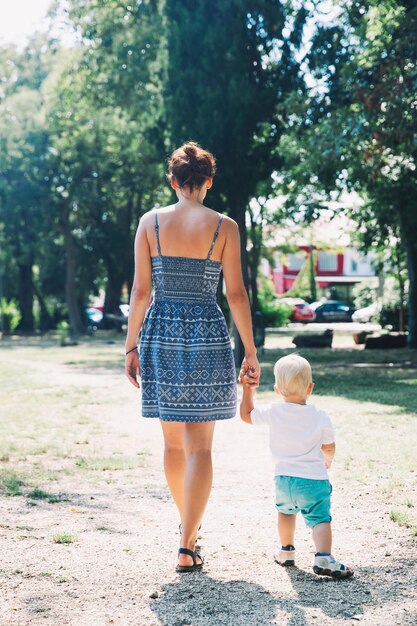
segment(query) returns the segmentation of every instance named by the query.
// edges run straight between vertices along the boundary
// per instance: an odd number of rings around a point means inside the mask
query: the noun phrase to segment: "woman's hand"
[[[141,388],[137,378],[141,374],[140,365],[139,355],[137,350],[133,350],[133,351],[126,355],[125,364],[125,372],[128,379],[136,388]]]
[[[261,369],[256,355],[245,355],[242,363],[241,368],[238,379],[238,382],[241,383],[243,382],[243,376],[247,375],[257,380],[257,384],[259,384],[260,375],[261,373]]]

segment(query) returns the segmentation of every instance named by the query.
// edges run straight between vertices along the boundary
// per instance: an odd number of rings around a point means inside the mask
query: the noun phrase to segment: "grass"
[[[353,349],[342,350],[310,349],[298,349],[296,353],[306,358],[311,363],[315,385],[314,393],[318,395],[343,397],[363,402],[375,402],[381,405],[396,406],[405,411],[416,414],[417,384],[417,351],[413,350],[370,351]],[[266,350],[260,356],[262,375],[260,391],[266,391],[274,387],[273,366],[278,357],[295,352],[294,350]]]
[[[108,471],[129,470],[140,467],[143,467],[145,463],[147,454],[146,452],[141,452],[135,457],[120,456],[100,457],[81,457],[76,462],[76,466],[81,469],[90,470],[95,472]]]
[[[62,533],[58,533],[53,536],[53,542],[59,544],[69,544],[74,543],[76,540],[76,536],[68,532],[60,532]]]
[[[26,496],[28,505],[34,506],[38,501],[59,502],[64,498],[38,486],[54,482],[53,492],[68,491],[68,481],[75,483],[75,489],[85,481],[98,485],[134,482],[147,460],[147,451],[138,451],[137,426],[121,407],[132,405],[132,389],[123,382],[123,336],[87,337],[79,346],[60,348],[57,338],[14,340],[1,340],[0,349],[0,493],[11,496]],[[342,473],[353,484],[370,489],[392,512],[405,514],[411,533],[417,525],[417,501],[415,491],[415,450],[417,446],[417,350],[369,351],[351,347],[331,349],[305,349],[297,351],[311,361],[315,386],[313,402],[330,413],[335,424],[337,441],[337,456],[333,471]],[[289,347],[291,337],[275,337],[267,339],[267,345],[284,347],[267,349],[260,355],[262,377],[256,401],[268,402],[275,398],[273,391],[273,365],[278,358],[295,350]],[[21,385],[21,371],[25,370],[25,385]],[[109,378],[120,375],[120,384]]]
[[[401,527],[404,527],[411,530],[413,536],[417,538],[417,524],[414,518],[413,518],[408,514],[402,511],[397,511],[391,510],[389,514],[390,519],[395,523]]]
[[[52,504],[68,500],[69,499],[62,495],[51,494],[39,488],[34,488],[26,494],[27,497],[34,500],[46,500]]]
[[[0,472],[0,490],[4,492],[8,496],[18,496],[22,494],[21,488],[25,485],[25,481],[22,476],[19,475],[11,470],[4,470]]]

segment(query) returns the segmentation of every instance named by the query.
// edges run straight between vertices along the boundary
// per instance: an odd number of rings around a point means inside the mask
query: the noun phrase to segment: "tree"
[[[251,198],[256,196],[258,183],[271,179],[271,173],[280,165],[279,154],[274,149],[283,130],[282,118],[276,115],[277,104],[283,101],[290,91],[302,88],[296,54],[301,44],[302,27],[306,17],[306,9],[290,11],[288,3],[265,0],[246,1],[242,0],[185,0],[180,3],[173,0],[165,0],[165,11],[167,22],[167,78],[164,92],[166,117],[171,149],[192,138],[217,155],[218,179],[210,195],[211,204],[221,211],[227,212],[238,223],[241,235],[244,280],[248,286],[246,243],[246,212]],[[242,349],[236,333],[236,360],[240,362]]]
[[[293,125],[280,145],[287,158],[288,174],[284,187],[292,199],[303,190],[297,206],[309,214],[308,193],[312,190],[324,190],[329,194],[346,190],[359,192],[364,202],[347,207],[347,212],[356,220],[365,244],[367,232],[383,244],[391,230],[398,231],[407,259],[409,282],[409,345],[417,348],[417,236],[416,205],[417,117],[415,113],[415,87],[417,80],[417,48],[415,40],[417,25],[417,3],[413,0],[399,2],[370,0],[348,3],[332,25],[318,27],[308,58],[309,73],[317,80],[306,103],[294,96],[292,101],[298,114],[298,124]]]
[[[35,37],[21,53],[11,48],[5,48],[0,51],[0,65],[5,70],[0,105],[0,135],[1,139],[0,172],[0,221],[3,225],[3,235],[8,270],[6,274],[6,289],[18,299],[21,315],[21,319],[18,329],[24,332],[32,332],[34,328],[33,304],[35,289],[33,273],[33,267],[38,255],[37,250],[39,242],[44,232],[45,200],[47,189],[45,178],[47,173],[46,156],[48,138],[43,100],[40,90],[40,86],[47,72],[45,59],[41,58],[36,51],[44,42]]]
[[[69,65],[56,90],[58,95],[55,119],[61,154],[65,153],[66,145],[72,151],[70,181],[70,198],[77,206],[77,222],[84,225],[85,241],[105,268],[105,312],[115,312],[119,303],[123,283],[131,286],[133,278],[133,240],[139,217],[166,196],[161,191],[163,176],[163,128],[160,123],[161,113],[160,87],[161,73],[160,51],[163,34],[158,2],[146,0],[133,6],[128,6],[116,0],[101,5],[91,0],[73,0],[70,5],[69,16],[84,45],[77,50],[73,62]],[[62,92],[66,101],[62,110]],[[72,112],[76,115],[64,115]]]

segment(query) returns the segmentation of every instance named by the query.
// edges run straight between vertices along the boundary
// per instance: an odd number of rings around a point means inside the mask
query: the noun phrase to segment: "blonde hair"
[[[285,396],[306,396],[308,387],[312,380],[311,366],[305,358],[297,355],[288,355],[278,360],[274,367],[275,383],[281,395]]]

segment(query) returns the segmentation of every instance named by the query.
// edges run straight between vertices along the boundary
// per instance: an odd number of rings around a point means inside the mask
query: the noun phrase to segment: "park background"
[[[70,0],[52,3],[50,13],[28,37],[3,31],[0,52],[0,279],[2,332],[0,362],[1,620],[7,626],[38,624],[169,626],[256,626],[366,623],[375,626],[417,623],[416,369],[417,365],[416,57],[417,3],[413,1],[286,2],[229,0],[141,0]],[[351,331],[336,331],[332,349],[303,348],[300,352],[312,362],[317,404],[333,415],[339,448],[333,474],[336,555],[354,566],[356,577],[343,586],[311,575],[309,536],[300,524],[300,566],[293,572],[278,570],[271,557],[276,543],[266,436],[234,420],[218,427],[215,454],[215,485],[201,540],[208,556],[205,576],[180,579],[174,574],[177,522],[161,472],[159,426],[140,419],[139,398],[123,379],[123,334],[104,328],[89,334],[85,307],[104,295],[104,313],[111,316],[127,298],[133,279],[133,242],[138,220],[146,211],[174,200],[166,179],[167,158],[174,147],[192,138],[216,155],[218,172],[206,202],[235,219],[241,231],[243,269],[253,312],[262,311],[270,327],[260,357],[263,374],[257,401],[272,400],[273,362],[293,350],[291,325],[285,329],[289,311],[280,305],[262,266],[298,252],[300,237],[306,242],[305,268],[290,295],[316,300],[315,251],[340,253],[341,241],[328,235],[334,217],[348,225],[352,246],[372,259],[375,274],[384,279],[382,293],[372,283],[353,295],[357,307],[378,300],[390,327],[407,330],[407,349],[369,351],[353,343]],[[25,24],[25,3],[17,1],[0,11],[18,12]],[[227,314],[223,293],[218,297]]]

